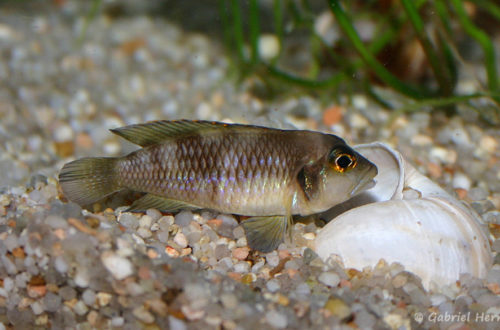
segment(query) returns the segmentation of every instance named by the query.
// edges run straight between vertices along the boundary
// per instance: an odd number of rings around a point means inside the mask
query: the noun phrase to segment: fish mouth
[[[375,186],[376,182],[374,178],[377,174],[377,168],[374,166],[367,169],[367,170],[361,178],[357,185],[353,188],[350,194],[350,198],[365,190],[367,190]]]

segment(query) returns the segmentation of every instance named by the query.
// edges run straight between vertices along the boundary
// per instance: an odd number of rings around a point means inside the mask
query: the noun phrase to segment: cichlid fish
[[[247,125],[200,121],[179,120],[175,121],[158,121],[112,129],[112,132],[142,147],[124,157],[112,158],[84,158],[65,164],[60,173],[59,180],[63,191],[68,199],[82,205],[87,205],[124,188],[147,193],[131,205],[130,211],[141,211],[151,208],[173,212],[183,209],[212,209],[219,212],[253,216],[242,222],[249,246],[253,249],[265,252],[274,250],[283,240],[290,226],[293,214],[308,215],[324,211],[370,187],[377,172],[377,167],[352,149],[340,138],[334,135],[302,130],[283,130]]]

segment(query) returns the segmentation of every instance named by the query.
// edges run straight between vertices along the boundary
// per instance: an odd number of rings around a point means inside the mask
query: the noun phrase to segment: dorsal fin
[[[118,135],[135,144],[145,147],[155,144],[161,143],[169,139],[192,135],[207,129],[212,129],[224,127],[237,126],[256,127],[254,126],[232,124],[228,124],[220,122],[181,120],[173,121],[163,120],[158,121],[154,121],[141,124],[136,124],[109,130],[113,133]]]

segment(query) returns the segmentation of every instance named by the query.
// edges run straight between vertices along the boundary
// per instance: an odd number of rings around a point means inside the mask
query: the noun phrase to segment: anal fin
[[[144,211],[148,209],[156,209],[167,212],[176,212],[182,210],[191,210],[198,209],[202,208],[179,200],[171,199],[166,198],[152,194],[147,194],[139,199],[133,202],[131,206],[127,210],[128,212],[133,211]]]
[[[284,215],[282,216],[266,216],[253,217],[243,221],[242,225],[246,233],[247,241],[250,248],[256,250],[266,253],[275,250],[284,240],[289,231],[288,228],[291,224],[291,217]]]

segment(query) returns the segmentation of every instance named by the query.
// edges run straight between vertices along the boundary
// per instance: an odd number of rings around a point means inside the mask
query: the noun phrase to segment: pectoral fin
[[[263,252],[269,252],[275,250],[284,239],[287,233],[287,229],[291,221],[290,217],[284,216],[271,216],[267,217],[252,217],[242,222],[242,225],[245,230],[248,244],[250,248]]]
[[[162,197],[152,194],[147,194],[139,199],[133,202],[131,206],[126,211],[144,211],[151,208],[161,210],[167,212],[176,212],[180,210],[189,210],[200,209],[200,207],[181,201],[166,198]]]

